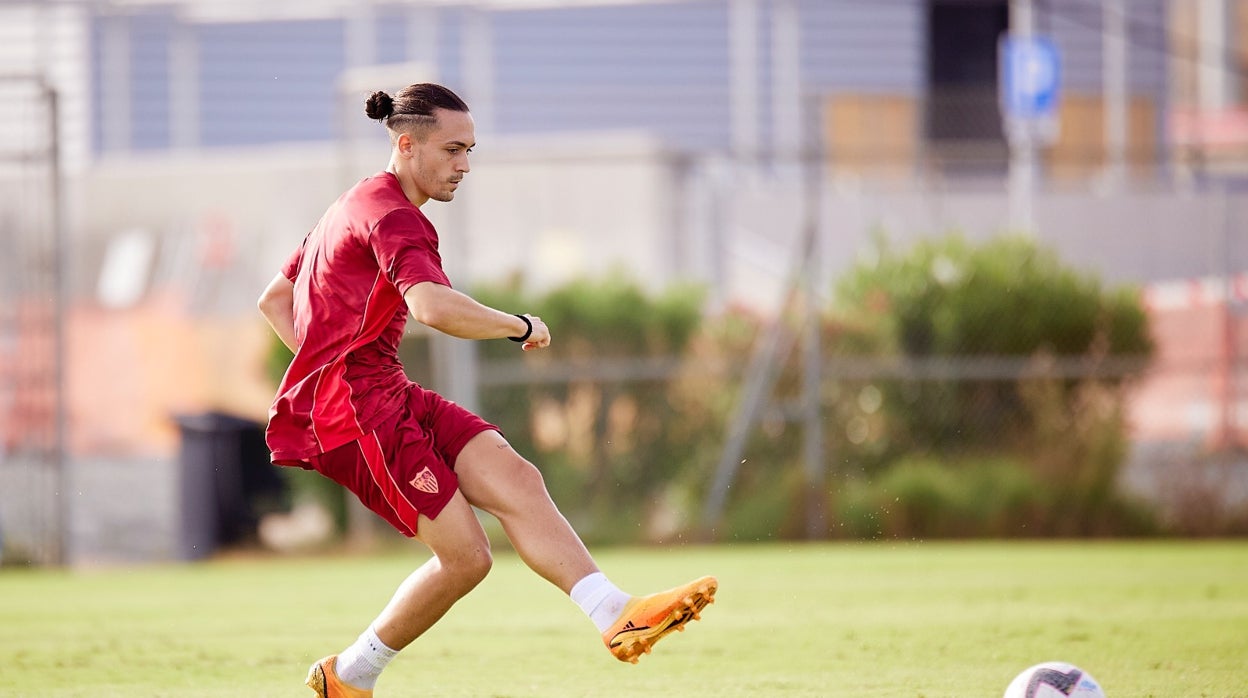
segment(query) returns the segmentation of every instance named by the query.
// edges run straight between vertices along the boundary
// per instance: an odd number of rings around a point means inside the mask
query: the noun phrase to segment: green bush
[[[598,541],[637,540],[648,536],[647,522],[667,513],[668,502],[687,499],[688,466],[708,440],[709,415],[701,405],[702,396],[688,391],[685,383],[660,376],[618,379],[599,372],[602,367],[635,368],[647,359],[682,359],[701,322],[702,290],[692,287],[678,287],[650,296],[623,275],[613,275],[599,280],[580,280],[533,298],[516,284],[474,289],[473,296],[493,307],[520,309],[541,317],[552,328],[551,348],[519,357],[515,346],[504,342],[482,343],[481,359],[498,363],[524,375],[555,374],[551,380],[487,386],[481,394],[483,416],[501,427],[516,448],[540,466],[553,497],[585,537]],[[634,522],[623,529],[620,521]]]
[[[1065,268],[1055,255],[1026,238],[998,238],[977,246],[955,236],[922,242],[903,254],[881,245],[877,260],[854,267],[836,286],[830,342],[840,356],[893,360],[898,367],[922,366],[927,373],[881,374],[844,382],[831,406],[834,449],[858,466],[859,478],[847,484],[837,507],[848,530],[859,535],[963,536],[968,535],[1086,535],[1145,532],[1154,528],[1148,514],[1122,499],[1116,490],[1117,473],[1128,449],[1123,407],[1125,385],[1145,364],[1153,349],[1143,308],[1130,289],[1105,289],[1095,277]],[[1132,370],[1097,370],[1113,359],[1133,359]],[[1057,371],[1075,361],[1081,372]],[[856,433],[845,434],[843,424],[856,425]]]
[[[1034,429],[1034,420],[1022,398],[1019,379],[1008,373],[970,381],[955,374],[983,358],[1029,360],[1083,358],[1092,363],[1115,357],[1147,358],[1153,352],[1146,316],[1136,296],[1126,289],[1105,290],[1095,277],[1065,268],[1055,255],[1028,239],[1004,237],[976,246],[957,236],[920,243],[908,253],[896,254],[882,245],[877,261],[855,267],[836,287],[833,315],[840,329],[833,339],[837,351],[850,356],[890,357],[927,361],[929,368],[947,362],[952,377],[878,380],[875,385],[883,394],[892,454],[915,451],[962,452],[999,448],[1003,439],[1024,438]]]

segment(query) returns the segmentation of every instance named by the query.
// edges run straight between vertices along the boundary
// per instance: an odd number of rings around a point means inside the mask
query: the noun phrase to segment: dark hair
[[[449,88],[433,83],[417,83],[402,89],[392,96],[383,91],[375,91],[367,98],[365,111],[369,118],[380,121],[392,131],[420,132],[436,123],[435,110],[440,109],[461,112],[470,111],[465,102]],[[414,133],[419,137],[424,134]]]

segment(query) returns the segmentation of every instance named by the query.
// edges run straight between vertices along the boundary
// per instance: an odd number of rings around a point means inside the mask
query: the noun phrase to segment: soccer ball
[[[1090,674],[1071,664],[1063,662],[1046,662],[1031,667],[1022,672],[1010,683],[1005,692],[1003,698],[1106,698],[1099,685]]]

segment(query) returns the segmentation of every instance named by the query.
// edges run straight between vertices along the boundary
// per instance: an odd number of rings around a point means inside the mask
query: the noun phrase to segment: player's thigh
[[[497,516],[518,510],[522,511],[550,501],[542,475],[534,465],[517,453],[500,433],[490,430],[477,434],[464,446],[455,463],[460,489],[470,504]]]

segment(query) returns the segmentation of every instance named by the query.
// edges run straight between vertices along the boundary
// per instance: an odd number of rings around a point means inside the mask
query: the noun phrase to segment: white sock
[[[584,611],[600,632],[604,631],[616,620],[631,597],[617,587],[600,571],[588,575],[575,584],[570,593],[571,599]]]
[[[379,676],[388,664],[399,652],[388,647],[380,640],[371,625],[352,645],[338,655],[335,665],[335,672],[343,682],[362,689],[373,689]]]

